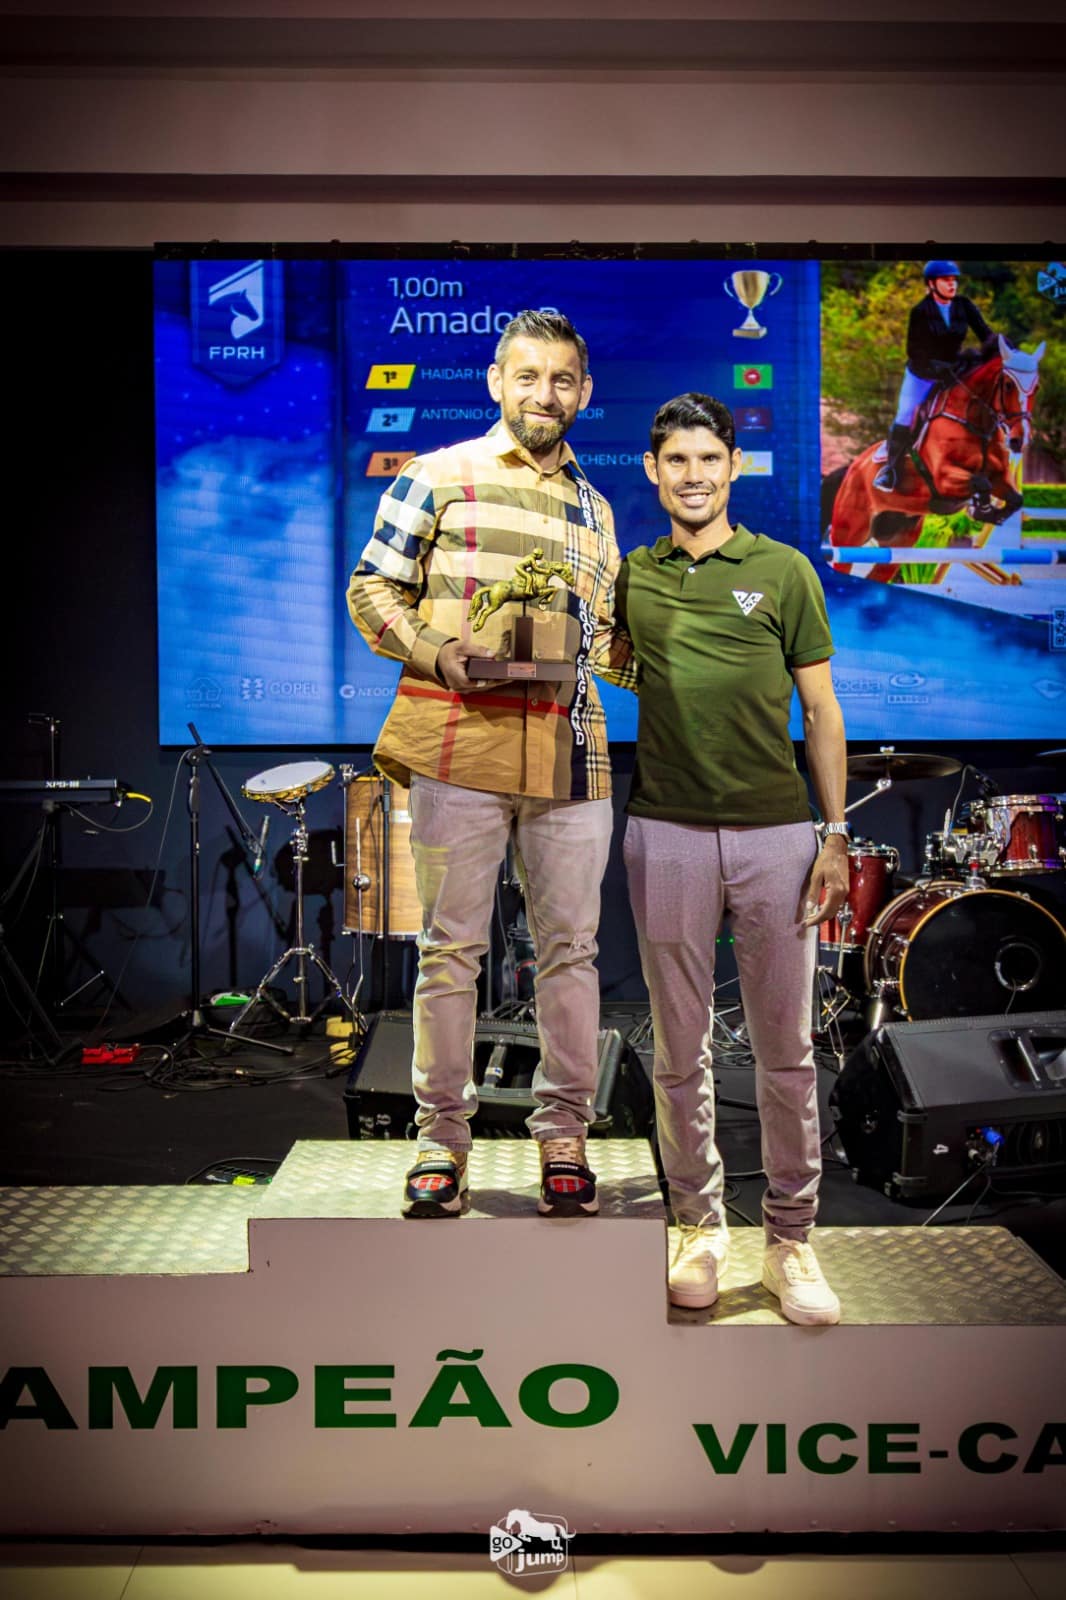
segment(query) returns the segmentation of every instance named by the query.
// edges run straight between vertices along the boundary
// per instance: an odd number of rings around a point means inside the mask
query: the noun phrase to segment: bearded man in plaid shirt
[[[529,1127],[541,1150],[542,1181],[538,1209],[542,1215],[589,1215],[597,1211],[595,1177],[585,1162],[585,1134],[592,1118],[598,1055],[599,987],[595,962],[600,893],[613,828],[605,720],[590,669],[593,658],[611,659],[613,583],[620,561],[609,504],[586,480],[564,436],[592,395],[586,344],[567,318],[555,312],[524,311],[508,323],[486,377],[503,416],[487,435],[411,459],[381,500],[374,531],[348,587],[349,614],[372,649],[404,663],[396,695],[374,753],[384,775],[411,790],[411,843],[423,919],[414,1007],[413,1079],[419,1154],[405,1181],[402,1211],[412,1217],[459,1215],[466,1207],[470,1119],[478,1105],[472,1070],[477,974],[486,948],[499,866],[513,837],[536,956],[536,1011],[541,1050]],[[467,613],[477,588],[513,578],[516,565],[535,551],[571,566],[575,581],[564,597],[568,657],[577,664],[573,683],[470,678],[469,659],[495,653],[473,639]]]

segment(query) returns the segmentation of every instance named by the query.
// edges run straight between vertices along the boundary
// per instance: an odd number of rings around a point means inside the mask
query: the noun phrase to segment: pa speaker
[[[344,1089],[351,1138],[405,1138],[412,1133],[416,1108],[411,1086],[413,1026],[410,1012],[381,1012],[373,1019]],[[472,1072],[480,1101],[471,1125],[474,1137],[524,1136],[526,1119],[535,1107],[531,1084],[541,1055],[535,1023],[482,1019],[476,1023]],[[616,1029],[602,1029],[598,1036],[599,1051],[592,1135],[619,1137],[650,1137],[654,1124],[652,1090],[639,1059]]]
[[[875,1029],[847,1059],[828,1099],[847,1160],[857,1180],[880,1188],[897,1197],[919,1199],[948,1194],[981,1167],[1014,1176],[1033,1176],[1066,1165],[1066,1011],[890,1023]]]

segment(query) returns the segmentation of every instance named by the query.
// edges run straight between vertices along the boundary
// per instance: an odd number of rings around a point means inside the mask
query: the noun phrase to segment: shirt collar
[[[551,472],[545,473],[543,468],[532,456],[525,447],[515,440],[501,418],[489,431],[486,437],[490,442],[496,455],[501,458],[512,454],[543,476],[552,476],[564,467],[572,465],[577,467],[577,459],[569,444],[563,439],[560,458],[558,467]]]
[[[730,538],[719,548],[698,559],[702,561],[712,557],[719,557],[730,562],[739,563],[748,555],[755,545],[756,537],[740,523],[734,529]],[[670,536],[662,536],[651,548],[652,557],[661,563],[669,559],[677,558],[692,559],[682,547],[674,544]]]

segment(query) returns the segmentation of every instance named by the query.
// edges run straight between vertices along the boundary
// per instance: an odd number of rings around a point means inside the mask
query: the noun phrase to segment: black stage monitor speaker
[[[413,1030],[410,1012],[382,1012],[373,1018],[344,1090],[351,1138],[405,1138],[411,1132],[416,1108],[411,1088]],[[477,1020],[474,1047],[474,1079],[478,1089],[479,1107],[471,1123],[474,1137],[524,1136],[525,1120],[533,1108],[532,1079],[541,1054],[535,1023],[486,1019]],[[653,1124],[652,1090],[641,1063],[617,1029],[602,1029],[599,1034],[599,1059],[592,1134],[616,1137],[650,1137]]]
[[[950,1193],[968,1176],[994,1158],[993,1171],[1014,1177],[1038,1175],[1066,1164],[1066,1011],[890,1023],[874,1030],[848,1058],[830,1094],[830,1106],[844,1150],[856,1178],[901,1198],[924,1199]]]

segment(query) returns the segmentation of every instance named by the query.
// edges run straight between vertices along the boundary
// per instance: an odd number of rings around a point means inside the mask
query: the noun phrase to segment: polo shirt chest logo
[[[763,598],[763,593],[758,591],[747,591],[735,589],[731,591],[745,617],[749,615]]]

